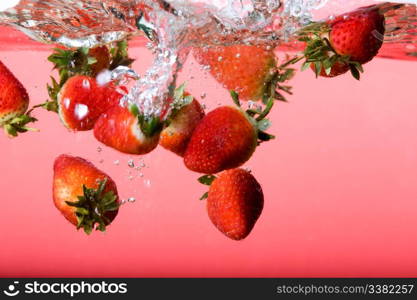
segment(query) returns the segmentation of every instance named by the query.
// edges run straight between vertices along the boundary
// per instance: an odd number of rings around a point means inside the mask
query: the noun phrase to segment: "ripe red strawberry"
[[[125,40],[109,46],[101,46],[90,49],[84,47],[76,49],[64,49],[56,48],[52,54],[47,59],[54,64],[54,68],[58,71],[59,77],[59,81],[52,77],[52,84],[48,84],[47,87],[50,100],[35,107],[42,107],[50,111],[58,112],[58,95],[63,87],[69,79],[75,76],[81,76],[96,77],[104,69],[113,70],[120,66],[130,66],[133,61],[128,55],[128,50],[127,41]],[[77,126],[73,129],[80,130],[88,130],[86,129],[78,129]]]
[[[229,238],[235,240],[242,240],[248,236],[260,216],[263,209],[264,202],[264,198],[261,186],[250,172],[243,169],[233,169],[222,172],[216,179],[214,176],[205,176],[199,179],[202,183],[210,185],[209,191],[207,195],[207,210],[209,218],[216,227],[220,231]]]
[[[273,49],[265,49],[267,47],[242,45],[235,45],[226,47],[194,48],[194,56],[201,65],[210,66],[210,72],[216,80],[229,90],[233,90],[237,92],[242,100],[251,100],[255,101],[261,99],[266,95],[266,99],[270,97],[270,92],[277,70],[275,55]]]
[[[217,173],[224,170],[238,167],[247,161],[253,154],[258,144],[258,140],[266,141],[274,137],[262,132],[270,125],[269,121],[264,119],[272,107],[273,99],[271,98],[268,106],[264,112],[259,112],[260,116],[256,118],[244,111],[239,107],[224,106],[216,109],[207,114],[196,127],[187,146],[184,156],[184,162],[187,168],[193,171],[202,173],[211,174]]]
[[[9,136],[16,136],[20,132],[25,132],[32,129],[25,126],[29,123],[37,120],[29,115],[31,113],[25,114],[28,108],[29,102],[29,97],[26,90],[19,80],[15,77],[7,67],[0,61],[0,127],[2,127]]]
[[[162,128],[162,123],[156,118],[147,119],[140,115],[136,106],[133,106],[129,109],[120,105],[116,105],[100,116],[94,127],[94,134],[97,140],[108,146],[113,148],[121,152],[131,154],[145,154],[150,152],[156,148],[159,142],[160,132]]]
[[[63,214],[65,218],[78,228],[83,228],[86,233],[90,234],[93,229],[105,231],[106,227],[114,220],[118,212],[119,206],[119,201],[116,184],[109,176],[98,169],[92,164],[83,158],[66,155],[61,155],[55,160],[54,167],[53,190],[53,201],[58,210]]]
[[[372,60],[377,54],[383,43],[383,37],[385,30],[385,17],[379,10],[379,6],[371,6],[358,9],[354,11],[337,17],[324,23],[315,23],[309,26],[302,31],[300,40],[308,42],[304,54],[306,58],[305,67],[315,64],[313,70],[319,75],[328,77],[332,77],[344,73],[343,71],[349,68],[356,79],[360,79],[360,74],[363,70],[362,65]]]
[[[194,130],[205,114],[202,107],[198,101],[187,93],[183,93],[183,87],[179,92],[181,93],[180,100],[185,98],[185,103],[178,102],[178,108],[175,107],[176,103],[173,103],[174,107],[168,120],[168,126],[163,129],[161,133],[159,144],[166,149],[175,153],[180,156],[183,156],[189,141]]]
[[[122,95],[116,91],[116,88],[110,84],[103,86],[98,85],[95,79],[91,77],[78,75],[73,77],[72,77],[64,84],[59,93],[57,98],[58,104],[58,110],[60,118],[64,125],[68,128],[75,131],[81,131],[90,130],[93,128],[96,121],[100,116],[103,113],[113,106],[119,103]]]

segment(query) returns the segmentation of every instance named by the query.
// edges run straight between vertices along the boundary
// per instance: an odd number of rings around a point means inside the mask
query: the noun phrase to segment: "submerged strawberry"
[[[239,167],[251,157],[260,141],[267,141],[274,137],[267,134],[262,130],[266,130],[271,123],[265,118],[271,109],[274,101],[272,97],[264,111],[243,111],[240,107],[224,106],[217,108],[206,115],[196,127],[187,146],[184,156],[184,162],[187,168],[193,171],[208,174],[213,174],[228,169]],[[236,94],[232,93],[237,104],[239,104]],[[260,114],[255,118],[255,114]]]
[[[273,48],[261,46],[234,45],[232,46],[220,46],[208,48],[194,48],[194,56],[201,65],[208,66],[209,70],[213,77],[227,89],[236,91],[242,100],[250,100],[254,101],[261,100],[266,101],[274,94],[275,99],[282,100],[286,100],[277,90],[282,90],[286,92],[290,92],[290,87],[279,84],[291,79],[294,70],[281,68],[281,66],[277,66],[277,60]]]
[[[95,79],[91,77],[77,75],[68,79],[61,89],[57,97],[58,109],[60,119],[67,128],[76,131],[80,131],[91,130],[99,117],[110,108],[118,104],[122,96],[112,84],[102,86],[98,85]]]
[[[204,176],[199,179],[200,183],[210,185],[209,191],[202,199],[207,198],[207,212],[210,219],[217,229],[229,238],[235,240],[241,240],[245,238],[249,235],[260,216],[263,209],[264,202],[264,198],[261,186],[250,172],[243,169],[232,169],[222,172],[218,177],[210,176]]]
[[[29,103],[29,97],[26,90],[19,80],[15,77],[7,67],[0,61],[0,127],[2,127],[7,135],[14,137],[23,132],[34,129],[25,126],[29,123],[34,122],[37,120],[30,116],[30,112],[26,113]]]
[[[102,71],[106,69],[113,70],[120,66],[130,66],[133,61],[128,55],[127,41],[122,41],[108,46],[101,46],[90,49],[84,47],[76,49],[54,49],[54,51],[47,59],[54,64],[54,69],[58,70],[59,78],[58,80],[51,76],[52,84],[47,85],[48,92],[50,100],[35,107],[42,107],[50,111],[58,112],[58,95],[63,87],[70,78],[76,76],[86,76],[94,78]]]
[[[173,108],[167,121],[168,125],[162,130],[159,143],[164,148],[180,156],[183,156],[189,141],[194,130],[205,114],[201,104],[194,98],[184,91],[184,86],[182,86],[176,90],[176,95],[174,95],[175,101],[171,104]]]
[[[97,140],[110,147],[124,153],[133,154],[145,154],[150,152],[156,148],[158,144],[162,125],[158,118],[147,118],[140,114],[136,106],[134,105],[128,108],[118,105],[116,105],[100,116],[94,127],[94,134]]]
[[[363,72],[362,65],[372,60],[377,54],[383,43],[383,37],[385,30],[385,17],[379,10],[379,6],[368,6],[337,17],[325,23],[314,23],[303,29],[300,33],[300,40],[308,43],[304,52],[306,60],[304,64],[304,69],[313,65],[312,69],[319,75],[329,77],[337,76],[350,69],[353,75],[356,79],[360,79],[360,72]]]
[[[94,229],[104,231],[109,224],[114,220],[117,215],[119,207],[119,199],[116,184],[109,176],[98,169],[92,164],[83,158],[66,155],[61,155],[55,161],[54,166],[53,189],[53,197],[54,203],[58,210],[63,214],[65,218],[79,229],[83,228],[86,233],[90,234]]]

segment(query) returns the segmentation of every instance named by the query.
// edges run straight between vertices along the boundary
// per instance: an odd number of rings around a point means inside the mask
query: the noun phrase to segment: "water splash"
[[[280,45],[289,49],[299,50],[301,46],[292,40],[295,31],[312,20],[315,11],[334,2],[345,5],[353,3],[362,4],[365,0],[348,1],[312,0],[171,0],[66,0],[21,0],[17,6],[0,12],[0,24],[4,24],[17,28],[36,40],[45,43],[58,43],[71,47],[91,47],[120,40],[130,36],[144,35],[144,30],[152,40],[150,45],[154,55],[154,63],[141,78],[130,69],[117,69],[112,73],[102,74],[101,81],[131,79],[138,80],[121,102],[136,103],[142,112],[148,115],[158,115],[164,110],[165,100],[176,84],[177,75],[186,60],[191,48],[214,45],[251,44]],[[405,43],[399,48],[414,60],[417,56],[416,45],[416,35],[417,21],[415,5],[399,5],[387,3],[382,5],[386,10],[387,22],[386,45],[392,45],[391,51],[401,43]],[[381,54],[388,53],[382,48]]]

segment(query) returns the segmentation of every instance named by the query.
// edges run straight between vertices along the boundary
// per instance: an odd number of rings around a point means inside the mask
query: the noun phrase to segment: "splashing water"
[[[136,103],[141,111],[147,115],[159,115],[163,109],[167,94],[172,92],[176,84],[176,77],[186,60],[191,48],[195,46],[202,47],[211,45],[250,44],[280,45],[284,49],[300,50],[301,45],[291,39],[296,31],[313,20],[321,8],[333,5],[332,12],[342,7],[346,10],[350,5],[352,9],[378,1],[293,0],[165,0],[66,0],[21,0],[18,5],[0,12],[0,23],[17,28],[35,40],[45,43],[57,43],[71,47],[89,47],[114,42],[132,35],[143,35],[143,27],[152,39],[152,50],[154,54],[154,62],[145,74],[139,78],[131,69],[119,69],[103,78],[122,78],[125,73],[137,81],[123,100],[132,103]],[[386,46],[381,50],[380,55],[385,56],[396,54],[398,58],[417,59],[417,17],[415,5],[384,3],[380,6],[387,18],[387,30],[384,38]],[[403,0],[405,4],[411,0]]]

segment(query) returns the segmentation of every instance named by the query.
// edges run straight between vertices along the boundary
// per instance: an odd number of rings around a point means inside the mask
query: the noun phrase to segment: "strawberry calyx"
[[[331,75],[332,68],[336,65],[347,65],[349,68],[353,77],[358,80],[360,79],[360,73],[363,73],[363,67],[359,62],[351,60],[349,55],[339,55],[330,43],[329,36],[331,29],[330,25],[325,22],[313,22],[298,32],[298,40],[307,44],[303,53],[304,62],[302,65],[301,70],[303,71],[313,66],[317,78],[323,71],[328,75]]]
[[[98,188],[89,188],[83,185],[83,195],[78,196],[78,201],[72,202],[66,200],[66,204],[76,208],[77,225],[77,229],[83,228],[84,232],[89,235],[95,229],[103,232],[106,230],[106,226],[111,222],[105,214],[118,210],[120,206],[117,200],[118,198],[113,191],[104,192],[107,183],[107,179],[105,179],[101,181],[100,180]]]
[[[2,126],[6,134],[10,137],[17,137],[19,133],[22,133],[30,131],[39,131],[38,129],[29,127],[28,128],[27,124],[32,123],[38,121],[38,120],[30,115],[31,111],[30,111],[26,113],[15,117],[2,124]]]
[[[169,125],[170,121],[170,119],[173,119],[178,112],[184,107],[192,103],[193,99],[194,99],[193,96],[192,96],[185,92],[186,84],[184,83],[178,87],[174,90],[172,100],[169,104],[168,110],[170,111],[165,115],[167,115],[166,120],[167,125]]]
[[[274,105],[275,101],[275,97],[270,97],[266,103],[265,108],[249,108],[244,112],[257,130],[258,139],[258,143],[261,143],[274,139],[276,137],[266,132],[270,127],[272,123],[267,117],[271,111]],[[238,93],[232,90],[230,93],[233,101],[237,107],[241,108],[241,104]]]
[[[151,138],[162,131],[164,123],[164,122],[161,121],[160,117],[154,116],[148,116],[140,112],[139,107],[135,104],[131,104],[129,107],[130,112],[137,118],[138,122],[138,124],[142,132],[146,137]]]
[[[265,89],[264,94],[262,98],[262,102],[266,105],[271,97],[276,100],[286,102],[288,101],[282,92],[287,94],[292,95],[292,87],[288,85],[285,85],[285,83],[293,78],[295,74],[295,68],[289,68],[289,66],[295,63],[300,60],[298,57],[291,58],[291,60],[288,56],[286,62],[275,68],[275,70],[265,82]]]
[[[81,75],[94,77],[97,75],[95,70],[93,68],[98,62],[97,58],[92,55],[90,49],[86,47],[82,47],[77,49],[65,49],[55,48],[53,53],[47,59],[54,64],[54,69],[58,71],[59,78],[58,80],[51,76],[51,84],[47,84],[47,89],[50,100],[33,107],[36,108],[41,107],[49,111],[58,112],[58,94],[68,79],[76,75]],[[128,57],[128,45],[127,40],[123,40],[109,46],[109,51],[110,57],[109,66],[109,70],[113,70],[120,66],[130,66],[134,60]]]
[[[200,183],[205,185],[210,186],[217,177],[214,175],[204,175],[200,177],[199,176],[198,180]],[[208,192],[207,192],[205,193],[204,193],[200,199],[200,200],[204,200],[208,198]]]

